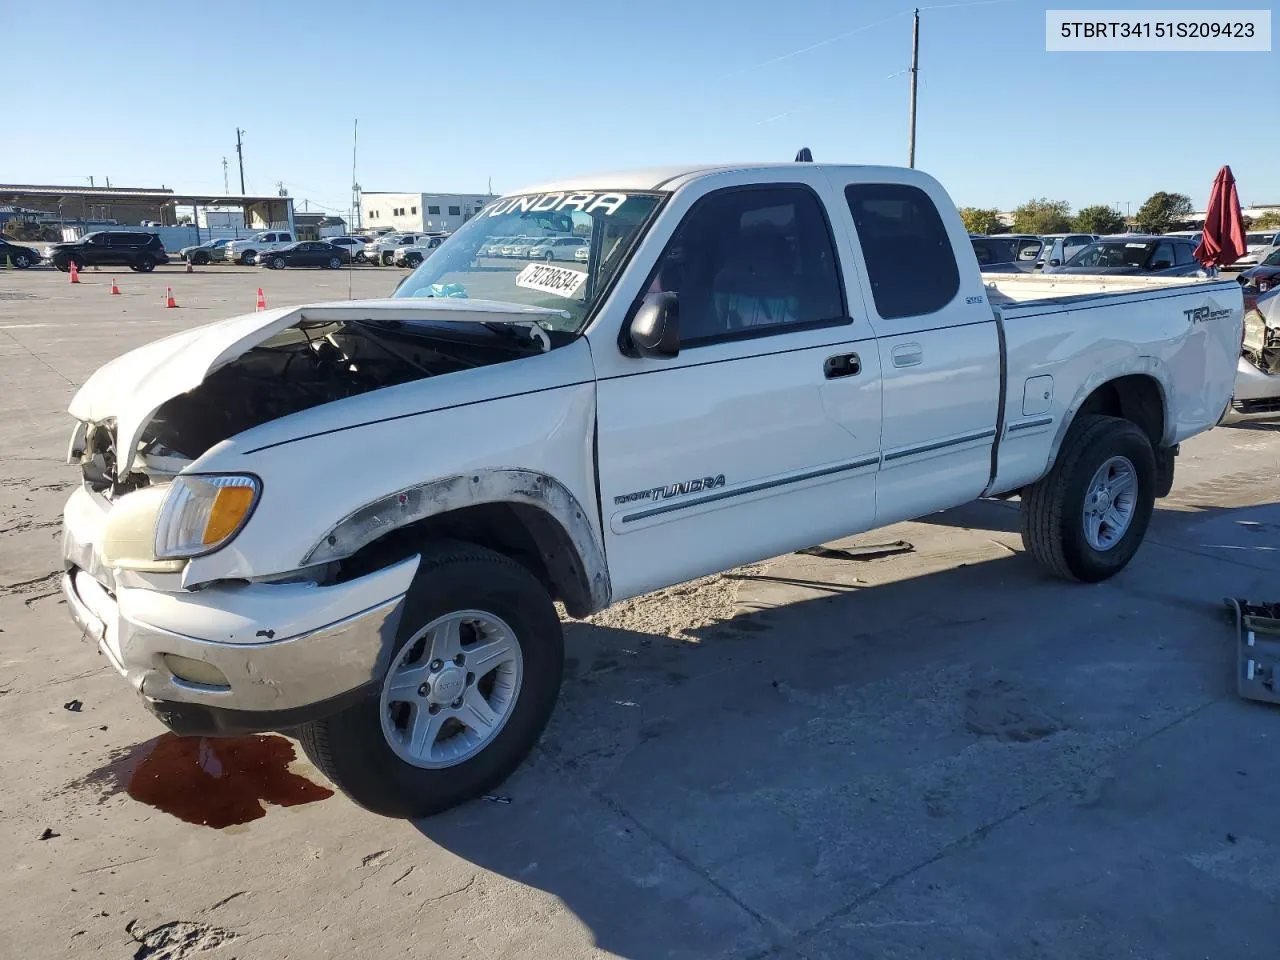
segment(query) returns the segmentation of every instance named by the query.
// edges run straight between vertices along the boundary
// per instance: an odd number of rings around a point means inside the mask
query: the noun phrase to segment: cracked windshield
[[[650,193],[599,192],[553,193],[508,196],[484,208],[427,258],[393,295],[397,298],[441,297],[479,299],[559,310],[539,321],[548,328],[574,334],[582,330],[590,310],[633,245],[662,195]]]

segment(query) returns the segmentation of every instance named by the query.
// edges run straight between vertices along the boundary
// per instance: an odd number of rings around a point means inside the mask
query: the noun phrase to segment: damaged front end
[[[1224,422],[1230,422],[1248,419],[1271,419],[1280,416],[1280,302],[1279,289],[1258,298],[1253,306],[1245,312],[1241,352],[1233,400]]]
[[[105,366],[80,390],[70,408],[79,421],[71,443],[68,460],[79,465],[87,488],[111,498],[148,486],[169,482],[198,457],[221,442],[254,427],[315,407],[393,386],[545,352],[552,347],[551,336],[532,318],[550,311],[477,301],[405,305],[405,301],[377,301],[273,311],[267,322],[246,323],[263,314],[223,322],[144,347]]]

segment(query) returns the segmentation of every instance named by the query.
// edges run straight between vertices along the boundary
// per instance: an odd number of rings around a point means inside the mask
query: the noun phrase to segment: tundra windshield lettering
[[[580,332],[599,296],[629,254],[662,198],[663,194],[608,191],[529,194],[502,198],[484,208],[435,250],[393,295],[397,298],[473,298],[551,308],[561,313],[537,318],[551,330],[573,334]]]

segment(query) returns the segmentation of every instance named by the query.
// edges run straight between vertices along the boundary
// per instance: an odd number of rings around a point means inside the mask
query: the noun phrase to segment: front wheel
[[[27,269],[30,265],[31,261],[28,255],[21,253],[17,253],[11,259],[14,267],[18,269]]]
[[[284,258],[279,256],[275,256],[270,261],[271,268],[279,270],[285,268],[286,262]]]
[[[193,264],[201,266],[209,264],[211,260],[210,254],[203,251],[199,251],[193,255],[192,260]]]
[[[546,590],[525,567],[493,551],[463,543],[450,543],[425,552],[406,600],[390,665],[376,693],[337,714],[306,724],[300,731],[301,744],[311,761],[355,802],[376,813],[396,817],[420,817],[438,813],[493,789],[515,770],[532,749],[554,709],[563,671],[563,639],[558,615]]]
[[[1048,474],[1023,491],[1020,512],[1021,533],[1027,549],[1044,568],[1061,578],[1095,583],[1115,575],[1128,564],[1140,546],[1152,514],[1156,491],[1156,463],[1149,437],[1133,422],[1109,416],[1087,415],[1072,423],[1056,460]]]

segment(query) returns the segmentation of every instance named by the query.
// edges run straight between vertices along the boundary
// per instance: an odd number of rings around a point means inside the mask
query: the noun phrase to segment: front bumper
[[[1270,375],[1257,368],[1242,356],[1238,364],[1232,402],[1220,422],[1226,424],[1250,421],[1280,419],[1280,376]]]
[[[93,537],[95,513],[104,521],[106,509],[82,488],[71,495],[64,517],[64,572],[62,590],[73,619],[152,709],[175,733],[212,735],[281,729],[333,712],[380,681],[392,654],[405,596],[419,563],[416,556],[358,579],[326,587],[310,583],[224,583],[195,591],[158,589],[149,585],[124,585],[124,577],[102,567]],[[200,661],[219,670],[226,683],[195,683],[173,672],[190,670],[168,656]]]

